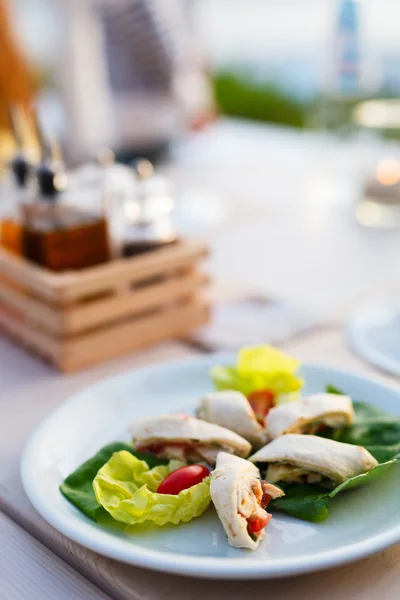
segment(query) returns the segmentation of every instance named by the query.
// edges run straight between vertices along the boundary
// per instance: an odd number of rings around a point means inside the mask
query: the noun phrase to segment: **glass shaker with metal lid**
[[[173,222],[172,213],[174,205],[169,184],[165,179],[154,175],[153,165],[149,161],[142,159],[135,163],[135,171],[137,179],[137,193],[135,201],[126,201],[124,207],[124,215],[125,223],[122,238],[122,255],[126,257],[140,254],[174,243],[179,239]]]

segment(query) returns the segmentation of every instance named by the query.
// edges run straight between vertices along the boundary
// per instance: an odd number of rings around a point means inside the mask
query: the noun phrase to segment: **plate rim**
[[[31,433],[23,450],[20,461],[20,473],[23,487],[31,503],[40,515],[57,530],[73,541],[106,557],[142,568],[179,575],[210,579],[253,580],[279,578],[317,571],[353,562],[400,542],[400,523],[389,531],[378,534],[365,540],[306,557],[294,557],[290,559],[282,559],[269,563],[264,559],[254,559],[249,563],[232,558],[221,558],[197,556],[188,556],[184,554],[162,552],[132,544],[128,553],[122,548],[118,548],[120,543],[116,538],[110,544],[110,534],[104,529],[97,527],[94,534],[82,527],[82,523],[77,520],[70,523],[70,519],[47,508],[32,476],[30,467],[36,446],[40,441],[42,433],[58,416],[78,402],[81,395],[107,382],[120,380],[133,373],[147,374],[153,371],[160,371],[203,363],[206,365],[217,360],[232,359],[233,353],[216,353],[141,367],[102,379],[72,394],[50,413]],[[368,382],[391,391],[400,397],[400,391],[395,384],[388,383],[376,376],[349,371],[319,363],[302,362],[301,367],[316,369],[329,369],[331,372]],[[88,520],[87,526],[97,526]]]

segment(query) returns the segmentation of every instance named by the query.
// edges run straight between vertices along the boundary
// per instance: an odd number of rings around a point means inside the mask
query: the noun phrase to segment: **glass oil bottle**
[[[12,186],[6,186],[5,194],[7,195],[7,211],[0,223],[0,243],[3,248],[15,254],[22,255],[22,230],[21,209],[27,198],[28,194],[27,184],[30,170],[30,166],[22,154],[18,153],[12,161],[10,167],[10,173],[12,182]]]
[[[37,264],[54,271],[62,271],[70,269],[81,269],[106,262],[110,258],[108,239],[107,224],[104,216],[93,215],[70,204],[63,197],[66,187],[66,175],[62,162],[54,160],[43,160],[37,170],[38,194],[34,202],[27,206],[24,212],[23,243],[23,251],[26,258]]]

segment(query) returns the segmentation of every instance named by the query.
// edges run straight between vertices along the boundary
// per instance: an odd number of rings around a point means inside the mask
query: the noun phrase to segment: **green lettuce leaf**
[[[363,446],[368,448],[376,446],[377,457],[372,451],[371,453],[381,462],[380,458],[395,457],[399,452],[398,445],[400,442],[400,419],[372,405],[358,401],[353,401],[355,413],[355,418],[352,426],[337,430],[331,430],[324,436],[346,443]],[[332,393],[343,394],[344,392],[328,384],[326,391]],[[384,453],[384,447],[388,450]]]
[[[329,502],[329,496],[325,490],[313,485],[291,484],[286,485],[279,483],[279,487],[285,491],[285,496],[271,501],[267,509],[273,511],[274,509],[285,512],[300,519],[315,522],[321,522],[328,518],[329,514],[328,508]]]
[[[345,393],[338,388],[330,384],[329,383],[326,387],[326,392],[332,394],[341,395],[345,395]]]
[[[400,463],[400,442],[392,445],[377,445],[365,446],[366,448],[374,457],[379,463],[383,463],[395,459]]]
[[[157,494],[158,487],[168,474],[184,464],[177,461],[171,461],[168,465],[158,466],[150,469],[147,463],[138,459],[130,453],[123,450],[114,454],[110,459],[98,472],[93,482],[93,488],[97,500],[115,520],[129,525],[133,525],[150,521],[159,526],[169,523],[176,524],[189,521],[195,517],[200,516],[208,508],[210,501],[209,478],[194,486],[182,491],[177,495]]]
[[[329,501],[343,491],[369,483],[380,477],[395,464],[400,462],[400,419],[366,403],[355,401],[353,403],[355,411],[354,423],[350,426],[339,430],[327,429],[323,435],[341,442],[363,446],[373,455],[380,464],[369,472],[349,479],[330,492],[316,485],[289,484],[280,486],[285,490],[286,496],[271,502],[270,506],[302,519],[316,522],[320,522],[329,517]],[[330,393],[343,394],[344,392],[330,385],[325,390]]]
[[[378,465],[366,473],[361,474],[357,476],[350,478],[342,483],[329,493],[329,497],[333,498],[339,493],[345,490],[352,489],[358,487],[363,486],[376,480],[382,476],[387,470],[397,463],[397,459],[394,459]]]
[[[105,446],[92,457],[85,462],[66,478],[60,488],[61,493],[74,505],[82,512],[91,519],[95,521],[104,520],[108,513],[100,505],[96,499],[93,488],[93,481],[99,470],[111,457],[116,452],[124,450],[134,455],[141,460],[145,460],[150,467],[154,467],[161,464],[166,464],[168,461],[157,459],[146,454],[135,451],[130,445],[120,442],[115,442]]]
[[[285,491],[285,496],[272,501],[268,507],[279,510],[301,519],[314,522],[321,522],[325,520],[329,517],[329,506],[330,500],[342,492],[346,490],[362,486],[375,480],[382,476],[386,471],[398,462],[394,459],[377,466],[368,472],[349,479],[337,486],[334,490],[330,491],[315,485],[292,484],[284,485],[279,484],[281,488]]]
[[[280,394],[284,396],[285,401],[296,399],[297,395],[303,384],[302,380],[295,375],[300,365],[297,360],[268,345],[252,347],[246,347],[240,350],[235,366],[217,366],[211,369],[211,377],[217,390],[238,390],[247,396],[253,391],[267,389],[273,392],[279,398]]]
[[[364,446],[389,446],[397,444],[400,440],[400,419],[389,414],[371,405],[356,401],[353,404],[355,411],[355,416],[354,423],[350,426],[337,431],[333,435],[334,439],[347,443]]]

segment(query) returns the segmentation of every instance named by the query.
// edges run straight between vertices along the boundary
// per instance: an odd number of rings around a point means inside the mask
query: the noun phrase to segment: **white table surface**
[[[397,267],[400,254],[400,232],[375,230],[361,227],[355,220],[355,209],[364,175],[376,169],[378,158],[398,151],[390,145],[383,147],[372,141],[345,142],[335,141],[323,135],[240,121],[223,120],[177,149],[176,160],[169,169],[180,189],[184,190],[196,215],[196,222],[191,224],[193,231],[199,232],[209,240],[213,251],[211,270],[217,280],[229,281],[247,288],[280,297],[311,310],[325,320],[341,319],[359,302],[393,290],[400,296],[400,272]]]
[[[176,160],[169,168],[179,182],[189,184],[193,190],[216,191],[221,199],[215,206],[213,221],[208,209],[200,206],[197,227],[201,227],[204,214],[209,214],[205,234],[215,251],[209,267],[218,277],[219,289],[235,288],[247,292],[261,291],[273,297],[287,298],[317,315],[315,327],[284,342],[283,347],[303,360],[316,361],[374,374],[393,382],[393,378],[378,373],[353,355],[346,347],[341,328],[343,320],[360,299],[369,299],[380,293],[396,292],[399,278],[395,268],[400,244],[400,235],[363,231],[352,221],[349,206],[342,205],[328,211],[322,232],[317,226],[317,212],[303,200],[301,184],[305,185],[301,167],[312,164],[314,142],[304,134],[280,133],[273,129],[222,122],[177,152]],[[205,596],[216,600],[222,597],[263,599],[268,594],[294,600],[300,596],[309,599],[396,600],[400,584],[400,546],[396,546],[355,564],[324,572],[285,580],[253,583],[225,583],[198,581],[141,570],[106,559],[71,542],[44,522],[30,504],[22,489],[18,471],[20,454],[28,435],[47,413],[75,391],[106,376],[146,364],[177,359],[197,353],[196,347],[174,341],[73,375],[60,375],[3,336],[0,342],[0,600],[31,600],[108,598],[118,600],[199,599]],[[256,150],[257,158],[249,161],[249,154]]]

